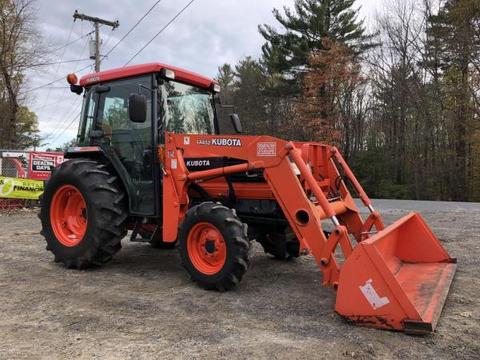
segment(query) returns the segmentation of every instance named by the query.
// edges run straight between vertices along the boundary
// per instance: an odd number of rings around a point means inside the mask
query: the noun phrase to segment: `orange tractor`
[[[240,136],[241,126],[238,116],[230,115],[234,131],[221,133],[217,115],[219,86],[215,81],[179,68],[155,63],[128,67],[86,75],[78,82],[75,75],[68,76],[72,91],[84,97],[78,136],[78,146],[66,150],[67,161],[54,170],[43,195],[40,216],[48,250],[67,267],[80,269],[106,263],[121,247],[121,241],[131,229],[131,241],[149,241],[154,247],[167,248],[178,246],[182,263],[195,282],[207,289],[227,290],[238,284],[249,267],[250,241],[256,239],[267,252],[281,259],[312,254],[323,275],[323,285],[332,287],[337,293],[335,309],[339,314],[357,324],[416,333],[432,332],[435,328],[456,269],[456,262],[445,250],[419,214],[413,213],[386,227],[377,211],[337,149],[320,143],[298,143],[267,136]],[[371,214],[364,221],[346,185],[348,180]]]

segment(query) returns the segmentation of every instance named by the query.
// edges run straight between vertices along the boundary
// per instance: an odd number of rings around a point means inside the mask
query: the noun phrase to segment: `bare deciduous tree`
[[[17,138],[17,130],[19,110],[23,101],[21,90],[24,83],[24,72],[30,67],[41,59],[45,53],[39,40],[39,36],[34,26],[34,17],[33,0],[0,0],[0,87],[2,103],[1,123],[2,136],[0,136],[0,146],[5,147],[16,147]]]

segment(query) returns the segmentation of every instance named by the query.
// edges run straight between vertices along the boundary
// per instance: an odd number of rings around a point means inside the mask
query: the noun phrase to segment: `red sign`
[[[64,154],[59,152],[30,152],[29,157],[29,178],[32,179],[42,180],[50,178],[51,170],[56,167],[64,161]]]

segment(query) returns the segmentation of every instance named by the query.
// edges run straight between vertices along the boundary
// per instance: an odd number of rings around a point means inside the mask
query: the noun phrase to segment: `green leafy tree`
[[[35,148],[41,145],[42,140],[39,134],[38,123],[37,115],[33,112],[29,110],[26,106],[20,106],[16,115],[16,131],[15,129],[16,136],[13,145],[14,148],[21,149]]]
[[[67,142],[66,142],[63,144],[54,148],[49,147],[47,148],[46,149],[47,152],[65,152],[68,148],[72,147],[77,146],[77,138],[74,138]]]

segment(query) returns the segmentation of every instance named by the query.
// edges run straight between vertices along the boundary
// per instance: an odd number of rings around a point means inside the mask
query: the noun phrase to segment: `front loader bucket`
[[[438,321],[456,269],[456,260],[450,257],[419,214],[411,213],[368,239],[358,244],[343,265],[340,273],[336,303],[336,310],[339,314],[360,325],[403,331],[411,333],[428,333],[434,330]]]

